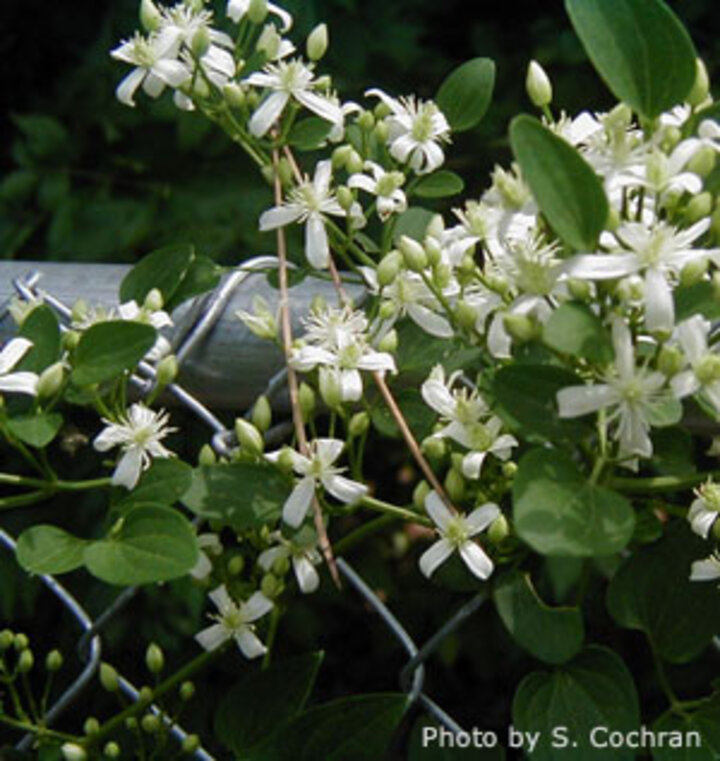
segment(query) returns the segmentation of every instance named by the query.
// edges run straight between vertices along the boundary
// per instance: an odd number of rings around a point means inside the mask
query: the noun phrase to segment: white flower
[[[334,124],[342,123],[344,118],[341,108],[330,98],[322,96],[312,91],[317,85],[314,79],[312,70],[300,60],[293,60],[267,64],[262,71],[251,74],[247,79],[243,80],[244,84],[266,88],[272,92],[260,104],[251,118],[249,125],[250,132],[257,137],[264,136],[281,115],[291,98],[322,118]]]
[[[303,531],[292,540],[285,539],[280,532],[276,532],[270,536],[279,544],[262,552],[258,558],[259,565],[266,571],[270,571],[277,560],[285,558],[290,559],[298,585],[302,593],[307,594],[316,591],[320,583],[320,579],[315,567],[322,562],[322,558],[316,547],[316,537],[313,532],[311,541],[305,541],[306,537],[302,536]]]
[[[129,409],[127,414],[116,423],[103,418],[106,428],[95,438],[93,445],[96,450],[104,452],[117,446],[121,447],[123,452],[112,477],[112,484],[132,490],[138,482],[141,472],[150,466],[152,458],[166,458],[175,456],[159,442],[175,429],[168,426],[169,415],[165,411],[156,412],[146,407],[141,403],[134,403]]]
[[[254,335],[262,339],[275,340],[278,334],[278,326],[279,306],[274,314],[270,309],[268,303],[265,298],[258,294],[255,294],[252,301],[253,312],[251,313],[245,310],[237,310],[236,315]]]
[[[20,361],[33,344],[28,339],[18,337],[9,341],[0,352],[0,392],[21,393],[35,396],[37,392],[38,374],[26,371],[10,372]]]
[[[212,561],[210,556],[216,556],[222,553],[223,547],[218,535],[213,533],[205,533],[197,535],[197,545],[199,550],[197,563],[189,573],[197,581],[202,581],[208,578],[212,571]]]
[[[708,581],[720,578],[720,554],[716,552],[707,558],[702,560],[696,561],[692,563],[690,581]]]
[[[332,466],[343,450],[344,442],[336,439],[324,438],[309,442],[310,456],[306,457],[294,451],[289,450],[294,472],[302,477],[284,504],[282,516],[285,523],[295,528],[301,525],[310,508],[318,484],[322,485],[326,491],[343,503],[352,504],[367,494],[367,486],[338,475],[343,469]]]
[[[700,391],[706,396],[718,414],[720,414],[720,354],[710,349],[708,340],[711,329],[711,323],[698,314],[678,325],[676,333],[678,340],[690,367],[673,376],[670,383],[674,393],[680,399]]]
[[[144,91],[151,97],[158,97],[167,85],[175,89],[190,79],[191,73],[186,65],[175,59],[179,51],[179,41],[176,34],[171,30],[167,33],[161,33],[147,37],[137,34],[131,39],[123,42],[110,53],[113,58],[132,64],[136,67],[119,84],[116,91],[117,98],[127,106],[135,107],[134,95],[138,87],[142,86]]]
[[[364,174],[354,174],[348,179],[347,186],[351,188],[359,188],[377,197],[377,211],[379,219],[386,221],[393,213],[401,213],[407,209],[407,199],[404,192],[400,189],[405,180],[405,176],[400,172],[387,172],[379,165],[371,161],[366,161],[364,167],[372,173],[372,178]]]
[[[332,166],[330,160],[324,160],[317,163],[312,183],[307,179],[290,192],[288,202],[280,206],[273,207],[262,214],[259,221],[260,231],[267,231],[296,222],[305,223],[305,251],[308,262],[317,269],[327,268],[329,264],[330,252],[325,222],[325,215],[345,216],[345,212],[330,191],[330,185]]]
[[[227,16],[235,23],[239,23],[246,14],[250,5],[250,0],[229,0],[226,11]],[[282,32],[287,32],[291,29],[293,22],[292,16],[282,8],[272,3],[268,3],[267,6],[269,12],[277,16],[282,21]]]
[[[484,551],[472,538],[490,526],[501,513],[497,505],[488,503],[477,508],[467,516],[458,514],[453,515],[436,492],[431,491],[424,500],[426,510],[438,528],[441,538],[422,554],[419,562],[422,573],[429,578],[435,570],[451,556],[454,551],[458,551],[464,563],[475,576],[485,581],[492,573],[494,567],[491,560]]]
[[[450,127],[445,116],[433,101],[423,101],[411,96],[395,99],[378,89],[367,90],[366,95],[378,97],[393,112],[386,119],[389,128],[388,141],[390,153],[397,161],[408,164],[416,173],[423,174],[432,172],[444,163],[444,152],[438,143],[449,142]]]
[[[674,307],[671,278],[675,277],[685,265],[691,262],[711,259],[717,261],[720,249],[693,249],[689,246],[707,231],[711,221],[707,217],[685,230],[678,230],[661,221],[650,230],[644,224],[632,222],[624,224],[614,234],[628,248],[609,255],[593,254],[579,254],[571,258],[563,268],[570,278],[595,280],[616,279],[638,272],[644,272],[646,302],[645,307],[645,324],[648,330],[672,332],[674,325]]]
[[[225,586],[223,585],[209,593],[209,597],[218,609],[218,613],[210,616],[216,623],[196,634],[195,639],[206,651],[214,650],[230,639],[234,639],[244,656],[249,659],[260,657],[267,652],[267,648],[256,635],[253,623],[268,613],[273,607],[273,603],[260,592],[255,592],[249,599],[238,606],[231,598]]]
[[[708,539],[710,533],[720,513],[720,485],[709,481],[694,491],[696,498],[692,503],[687,515],[687,519],[690,523],[693,531],[704,539]]]

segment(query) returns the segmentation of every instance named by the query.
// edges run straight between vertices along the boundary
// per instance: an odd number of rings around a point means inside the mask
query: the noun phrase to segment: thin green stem
[[[79,491],[90,490],[111,485],[111,479],[108,477],[78,481],[46,480],[6,473],[0,473],[0,484],[4,484],[16,486],[24,486],[33,487],[44,490],[59,491]]]
[[[395,514],[384,514],[371,521],[364,524],[333,545],[338,556],[348,552],[366,538],[380,531],[387,526],[401,519]]]
[[[262,670],[265,670],[269,667],[272,656],[273,649],[278,629],[281,613],[279,606],[277,604],[272,608],[266,642],[267,649],[261,665]]]
[[[365,496],[360,499],[358,504],[369,509],[389,515],[391,515],[396,519],[416,523],[430,527],[433,525],[429,518],[408,509],[397,506],[370,496]]]
[[[0,511],[13,509],[18,507],[22,507],[38,503],[51,496],[53,492],[43,489],[27,493],[3,498],[0,498]]]
[[[667,676],[662,660],[652,639],[648,637],[658,682],[662,690],[665,694],[673,711],[683,714],[685,713],[682,701],[680,701],[673,689]]]
[[[79,738],[77,736],[61,732],[23,721],[14,719],[4,714],[0,714],[0,722],[8,726],[23,732],[35,734],[39,737],[46,737],[65,741],[78,742]]]
[[[645,494],[682,491],[689,489],[709,479],[720,479],[720,470],[692,474],[685,476],[661,476],[645,478],[633,478],[613,477],[606,483],[609,487],[618,491],[635,494]]]

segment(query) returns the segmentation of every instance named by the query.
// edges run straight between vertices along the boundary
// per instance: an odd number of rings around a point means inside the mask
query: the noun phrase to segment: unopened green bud
[[[288,473],[292,471],[293,469],[294,460],[292,450],[288,447],[281,448],[281,450],[276,463],[280,469]]]
[[[209,444],[204,444],[201,448],[198,457],[198,464],[201,466],[212,466],[217,464],[217,457],[215,452]]]
[[[41,374],[38,380],[37,387],[37,394],[40,399],[47,399],[53,396],[59,391],[63,384],[64,378],[64,367],[62,362],[56,362],[45,369]]]
[[[81,323],[88,317],[89,307],[85,299],[78,299],[73,305],[71,313],[71,321]]]
[[[151,0],[141,0],[140,6],[139,17],[142,28],[147,32],[154,32],[158,30],[162,23],[162,16],[159,10]]]
[[[711,532],[714,539],[716,540],[720,539],[720,521],[716,518],[712,524],[712,528]]]
[[[363,159],[358,152],[353,149],[348,156],[346,164],[347,171],[351,174],[356,174],[362,172],[364,165]]]
[[[717,159],[716,151],[708,145],[704,145],[699,148],[690,159],[686,166],[687,170],[696,174],[702,177],[706,177],[712,172],[715,167]]]
[[[392,113],[392,109],[383,101],[378,101],[373,111],[377,119],[383,119],[388,116]]]
[[[87,753],[82,747],[74,743],[66,743],[61,746],[61,751],[64,761],[87,761]]]
[[[209,32],[206,26],[200,25],[193,35],[190,42],[190,47],[195,57],[200,58],[206,54],[210,48],[211,42]]]
[[[687,102],[694,108],[704,103],[708,97],[710,88],[709,76],[705,65],[702,59],[696,57],[696,71],[694,84],[687,98]]]
[[[385,144],[389,137],[389,126],[385,121],[380,121],[376,123],[374,130],[374,134],[376,138],[380,144]]]
[[[685,359],[683,354],[680,349],[674,346],[663,345],[660,350],[658,357],[657,366],[659,371],[668,377],[672,377],[682,370],[685,364]]]
[[[392,250],[382,258],[377,267],[376,273],[379,285],[382,287],[388,286],[394,282],[401,268],[403,260],[402,254],[396,250]]]
[[[429,265],[433,267],[437,265],[441,262],[442,252],[442,248],[437,239],[431,236],[426,236],[424,243],[424,247]]]
[[[506,314],[503,318],[503,324],[508,333],[516,340],[522,343],[532,340],[537,336],[537,326],[533,319],[526,315],[520,314]]]
[[[378,312],[380,319],[384,321],[392,319],[396,316],[397,309],[394,303],[388,300],[387,301],[383,301],[380,305]]]
[[[147,294],[144,301],[143,307],[150,311],[157,311],[162,309],[164,305],[164,300],[161,291],[156,288],[152,288]]]
[[[376,123],[375,118],[372,112],[366,110],[358,115],[357,119],[357,123],[360,128],[365,131],[370,131],[374,129]]]
[[[261,395],[256,401],[253,407],[251,415],[251,420],[254,426],[260,431],[264,433],[269,429],[272,422],[272,411],[270,403],[266,395]]]
[[[126,718],[124,723],[127,730],[133,732],[138,730],[139,724],[137,718],[133,716],[129,716],[131,717]]]
[[[308,36],[306,44],[307,55],[310,61],[319,61],[325,54],[328,48],[329,39],[328,38],[328,29],[326,23],[321,23],[314,28]]]
[[[280,595],[283,589],[283,585],[281,580],[271,573],[267,573],[261,578],[260,590],[265,597],[272,599]]]
[[[19,656],[17,666],[18,670],[22,675],[30,672],[34,665],[34,656],[32,651],[28,648],[23,650],[22,650]]]
[[[441,239],[445,230],[445,222],[441,214],[434,214],[426,230],[426,236],[437,239],[437,240]]]
[[[438,461],[444,457],[447,451],[447,446],[445,440],[439,437],[431,436],[423,440],[421,447],[422,450],[425,455],[432,460]]]
[[[247,18],[254,24],[260,24],[264,22],[268,14],[268,7],[267,0],[250,0],[247,12]]]
[[[235,555],[229,559],[227,563],[227,571],[230,576],[239,576],[243,572],[245,565],[245,558],[241,555]]]
[[[293,168],[291,163],[287,157],[282,156],[278,163],[278,175],[281,182],[284,186],[288,186],[292,184],[294,179]]]
[[[682,286],[688,287],[701,281],[707,273],[709,264],[708,260],[704,259],[699,259],[688,262],[682,269],[680,275],[680,282]]]
[[[337,200],[341,208],[347,211],[349,210],[355,201],[354,195],[351,189],[344,185],[337,188],[336,195]]]
[[[185,753],[193,753],[197,751],[200,746],[200,740],[199,736],[195,734],[191,734],[186,736],[183,740],[181,747],[181,750]]]
[[[456,502],[462,500],[465,494],[465,481],[461,473],[454,468],[449,470],[445,478],[444,483],[445,490],[452,501]]]
[[[412,498],[414,506],[420,510],[424,510],[425,499],[431,490],[429,485],[426,480],[421,480],[416,486],[413,492]]]
[[[260,172],[262,176],[266,183],[272,187],[275,183],[275,169],[273,165],[269,164],[265,164],[261,169]]]
[[[13,646],[14,640],[14,633],[8,629],[4,629],[0,634],[0,652],[4,652]]]
[[[509,461],[502,464],[501,468],[503,475],[507,478],[513,478],[517,472],[518,468],[517,462]]]
[[[408,268],[415,272],[420,272],[424,271],[428,264],[427,256],[423,247],[419,242],[408,236],[402,235],[399,241],[399,249]]]
[[[342,390],[340,374],[332,369],[322,367],[319,372],[319,388],[321,396],[326,405],[331,409],[336,409],[342,405]]]
[[[692,224],[708,216],[712,213],[714,202],[712,195],[706,191],[694,196],[689,202],[685,210],[685,215],[688,223]]]
[[[161,648],[155,643],[151,643],[146,650],[145,658],[145,662],[148,669],[152,674],[157,675],[161,673],[164,667],[164,654]]]
[[[116,692],[119,688],[119,680],[117,672],[114,667],[107,663],[102,663],[99,672],[99,677],[102,687],[109,692]]]
[[[354,414],[351,418],[348,427],[348,432],[351,437],[358,437],[364,435],[370,427],[370,418],[367,412],[363,411]]]
[[[265,25],[260,35],[256,44],[256,49],[258,53],[264,54],[266,58],[271,60],[276,58],[281,46],[282,40],[274,25],[269,23]]]
[[[160,718],[153,714],[145,714],[140,721],[140,725],[143,731],[149,734],[156,734],[161,728]]]
[[[299,398],[299,404],[303,418],[303,420],[307,422],[313,415],[316,405],[316,395],[312,388],[306,383],[302,382],[300,385],[298,394]]]
[[[178,375],[179,371],[179,367],[177,359],[175,355],[169,355],[160,360],[157,366],[156,377],[158,386],[163,388],[174,382]]]
[[[13,643],[15,650],[19,652],[24,650],[29,647],[29,640],[28,636],[22,633],[15,634]]]
[[[62,346],[66,349],[70,351],[74,350],[79,343],[80,339],[80,335],[78,331],[73,330],[69,330],[62,334]]]
[[[153,699],[153,693],[152,689],[148,686],[142,686],[139,691],[137,702],[143,705],[147,705],[151,703]]]
[[[62,654],[59,650],[55,649],[47,654],[45,662],[46,670],[49,672],[54,673],[60,670],[63,664],[63,658]]]
[[[610,206],[608,210],[608,215],[605,224],[605,228],[610,231],[616,230],[619,226],[621,221],[619,212],[614,206]]]
[[[378,344],[379,351],[383,352],[394,353],[398,347],[398,335],[396,329],[391,329],[381,339]]]
[[[95,735],[99,732],[100,728],[100,723],[97,718],[93,717],[87,717],[83,725],[83,730],[85,735],[90,736]]]
[[[550,80],[542,67],[536,61],[532,60],[528,67],[526,79],[526,89],[531,102],[538,108],[543,108],[549,105],[552,100],[552,88]]]
[[[246,99],[245,93],[239,85],[233,82],[229,82],[223,86],[222,90],[225,101],[232,109],[240,109],[245,105]]]
[[[467,330],[474,330],[477,320],[477,311],[467,302],[460,300],[456,307],[455,316],[459,325]]]
[[[353,150],[352,146],[345,144],[335,148],[332,154],[331,160],[333,169],[337,171],[346,167],[348,159]]]
[[[119,745],[115,741],[110,741],[104,746],[103,751],[104,756],[111,759],[115,759],[120,757],[121,753],[121,749]]]
[[[281,556],[276,558],[272,564],[271,570],[274,576],[281,578],[288,574],[290,567],[290,561],[288,557],[284,556]]]
[[[509,535],[510,529],[507,519],[502,513],[491,524],[488,530],[488,538],[491,543],[496,546],[500,545]]]
[[[262,435],[253,424],[239,417],[235,422],[234,428],[236,437],[242,448],[255,455],[261,455],[264,450],[264,443]]]
[[[573,278],[566,281],[569,293],[575,299],[581,301],[588,301],[592,295],[592,288],[591,284],[584,280],[583,280]]]

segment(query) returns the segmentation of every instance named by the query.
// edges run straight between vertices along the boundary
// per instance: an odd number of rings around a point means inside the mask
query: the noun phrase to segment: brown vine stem
[[[290,364],[293,338],[290,317],[288,280],[287,275],[287,249],[284,229],[280,226],[277,230],[277,248],[279,267],[280,303],[283,346],[286,362],[289,392],[291,403],[293,423],[300,453],[307,458],[310,454],[299,399],[299,387],[296,373]],[[318,499],[314,496],[313,503],[314,524],[318,537],[318,542],[336,586],[340,588],[341,584],[339,574],[332,549],[322,517],[322,512]],[[274,170],[274,192],[276,205],[281,205],[283,201],[282,185],[279,172],[279,152],[275,148],[272,153]]]

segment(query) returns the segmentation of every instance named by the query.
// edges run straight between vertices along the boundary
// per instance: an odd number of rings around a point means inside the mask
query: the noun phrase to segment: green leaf
[[[586,761],[591,758],[606,761],[630,761],[635,758],[635,751],[626,747],[616,749],[592,747],[591,741],[595,728],[600,728],[600,733],[594,737],[599,744],[606,740],[608,731],[626,732],[638,728],[640,720],[637,694],[632,678],[621,658],[609,649],[593,646],[587,648],[566,665],[551,672],[533,672],[523,679],[515,694],[512,711],[515,728],[523,732],[541,733],[536,751],[529,755],[533,761]]]
[[[170,506],[180,499],[188,490],[192,484],[193,470],[187,463],[175,458],[155,459],[149,469],[143,472],[136,487],[129,493],[123,489],[123,499],[115,506],[125,509],[130,509],[134,504],[152,502]]]
[[[143,304],[148,293],[155,288],[161,291],[164,305],[169,302],[189,268],[194,256],[193,247],[187,244],[165,246],[146,255],[124,276],[120,288],[119,295],[121,303],[133,300],[139,305]]]
[[[440,726],[429,717],[419,717],[414,725],[410,737],[407,761],[505,761],[505,749],[498,744],[494,747],[478,748],[468,747],[464,748],[443,746],[439,741]],[[492,742],[488,736],[486,743]]]
[[[19,331],[19,335],[33,342],[33,346],[16,366],[15,370],[29,371],[39,373],[60,358],[61,338],[59,324],[54,311],[48,305],[40,305],[32,310],[23,322]]]
[[[355,696],[323,704],[305,712],[277,731],[268,742],[264,743],[247,757],[247,761],[347,761],[377,761],[382,758],[407,706],[407,695],[385,694]]]
[[[720,318],[720,299],[716,298],[713,283],[701,282],[691,286],[675,288],[674,294],[676,322],[679,323],[699,313],[708,320],[716,320]]]
[[[321,147],[326,141],[328,136],[333,128],[333,124],[319,117],[310,117],[296,122],[290,132],[288,139],[289,144],[301,151],[310,151]]]
[[[684,101],[694,84],[696,52],[688,33],[670,8],[660,0],[614,0],[610,3],[605,0],[566,0],[566,8],[574,28],[595,68],[616,97],[647,118],[654,118],[675,105]]]
[[[463,192],[464,188],[464,182],[462,178],[453,172],[446,170],[440,170],[420,178],[413,191],[415,195],[424,198],[442,198],[457,195]]]
[[[219,740],[239,756],[244,757],[253,747],[273,733],[280,725],[288,722],[302,710],[310,695],[323,659],[323,652],[318,652],[275,663],[266,669],[249,673],[224,696],[215,716],[215,733]]]
[[[547,221],[563,241],[573,248],[582,251],[594,251],[600,234],[604,228],[608,214],[608,204],[602,183],[592,168],[571,145],[545,127],[536,118],[526,115],[514,117],[510,127],[510,138],[512,149],[523,175]]]
[[[147,504],[132,510],[119,520],[106,539],[90,543],[84,551],[84,561],[90,573],[108,583],[118,585],[137,585],[169,580],[183,576],[191,570],[197,561],[198,555],[195,532],[190,523],[177,510],[161,505]]]
[[[553,440],[575,440],[583,435],[586,430],[586,424],[580,420],[566,420],[559,418],[555,396],[559,390],[567,386],[578,385],[583,383],[575,374],[563,368],[548,365],[528,364],[516,364],[504,367],[492,375],[488,375],[486,383],[489,395],[495,400],[494,410],[511,429],[529,437]]]
[[[423,241],[428,227],[435,214],[429,210],[419,207],[410,207],[397,218],[393,234],[393,239],[396,244],[403,235],[404,235],[419,241]]]
[[[539,597],[528,574],[513,571],[505,575],[495,587],[493,593],[496,606],[501,619],[508,630],[518,644],[537,658],[551,664],[562,664],[577,654],[582,647],[584,636],[584,627],[581,613],[577,607],[552,608],[544,603]]]
[[[222,268],[207,256],[195,255],[189,267],[185,273],[180,283],[166,303],[165,310],[170,313],[178,306],[188,300],[211,290],[216,287],[221,278]]]
[[[435,99],[437,104],[446,117],[454,132],[459,132],[473,128],[481,121],[491,103],[495,79],[495,63],[487,58],[475,58],[461,65],[450,73],[440,86]]]
[[[711,700],[692,713],[684,712],[682,716],[669,712],[662,715],[652,726],[652,731],[672,733],[678,744],[675,748],[669,742],[667,747],[658,747],[652,750],[653,761],[716,761],[720,753],[720,699],[715,694]],[[688,732],[698,732],[700,747],[695,747],[696,741]]]
[[[51,525],[37,525],[25,530],[18,539],[16,551],[16,556],[19,564],[28,572],[42,574],[57,574],[69,572],[83,565],[83,555],[87,542],[66,532],[61,529]]]
[[[83,333],[74,354],[74,367],[71,380],[77,385],[87,385],[117,379],[123,372],[134,369],[156,342],[156,330],[149,325],[128,321],[108,321],[93,325]]]
[[[606,488],[590,484],[567,455],[556,450],[534,449],[524,455],[520,462],[513,486],[513,504],[515,524],[518,535],[534,549],[542,554],[581,557],[610,555],[623,549],[632,536],[635,520],[632,506],[625,497]]]
[[[433,367],[441,363],[448,373],[461,368],[468,374],[472,374],[471,368],[475,365],[479,366],[482,350],[472,347],[468,347],[457,341],[436,338],[429,335],[411,320],[404,320],[397,325],[398,340],[399,344],[396,357],[399,370],[404,377],[410,377],[421,381],[425,380]]]
[[[561,353],[586,359],[599,364],[609,363],[613,358],[613,349],[609,335],[599,319],[586,304],[578,302],[567,302],[554,311],[544,326],[543,337],[545,344]]]
[[[705,543],[693,534],[684,522],[678,522],[659,542],[639,548],[623,564],[612,580],[607,595],[608,610],[620,626],[645,632],[661,655],[670,662],[681,663],[690,661],[709,645],[712,638],[720,629],[720,597],[715,584],[689,581],[692,562],[708,555],[709,551]]]
[[[410,428],[417,439],[421,440],[431,434],[436,415],[423,401],[418,391],[411,389],[403,389],[396,394],[396,400]],[[401,438],[401,433],[392,415],[382,400],[372,408],[371,417],[374,426],[382,435],[391,438]]]
[[[219,521],[237,531],[243,531],[275,523],[281,515],[283,506],[292,489],[292,482],[273,466],[245,463],[233,463],[228,465],[206,466],[194,470],[192,485],[182,498],[183,504],[196,514],[209,520]]]
[[[7,425],[10,432],[21,441],[33,447],[42,448],[48,445],[56,436],[63,424],[63,417],[58,413],[40,413],[36,414],[26,414],[14,417],[7,421]]]
[[[24,115],[13,115],[13,120],[26,139],[27,149],[37,159],[43,160],[60,158],[66,156],[69,146],[69,136],[66,128],[53,116],[38,114],[28,114]]]

